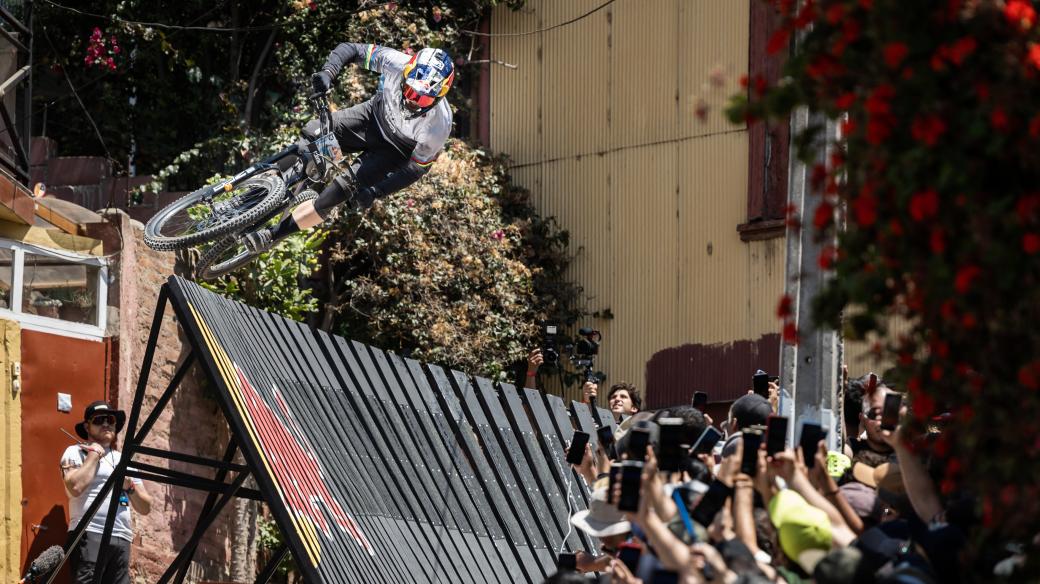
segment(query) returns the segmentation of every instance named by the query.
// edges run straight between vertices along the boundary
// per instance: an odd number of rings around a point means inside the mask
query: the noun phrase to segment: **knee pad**
[[[354,189],[342,176],[338,176],[330,183],[329,183],[316,200],[314,206],[315,210],[323,220],[328,219],[334,209],[341,204],[349,200],[353,201]]]

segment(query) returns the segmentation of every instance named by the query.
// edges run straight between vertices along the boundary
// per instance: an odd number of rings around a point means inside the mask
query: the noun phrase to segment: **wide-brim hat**
[[[99,413],[107,413],[116,416],[116,425],[115,432],[118,434],[124,426],[126,419],[126,415],[124,411],[116,409],[107,402],[103,400],[98,400],[88,405],[85,410],[83,420],[75,425],[75,431],[82,439],[90,439],[86,429],[86,422]]]
[[[589,508],[575,513],[570,520],[574,526],[595,537],[599,538],[616,535],[620,535],[631,531],[631,524],[615,506],[606,502],[606,489],[594,491],[591,498]]]

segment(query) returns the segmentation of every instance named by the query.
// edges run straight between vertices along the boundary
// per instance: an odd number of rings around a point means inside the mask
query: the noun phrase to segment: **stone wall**
[[[105,241],[105,251],[119,250],[113,257],[113,283],[110,289],[109,332],[118,336],[118,406],[129,411],[138,380],[160,287],[178,268],[174,254],[153,251],[144,244],[142,225],[119,210],[105,211],[107,222],[87,225],[87,235]],[[155,499],[149,516],[135,516],[135,536],[132,565],[132,582],[154,583],[190,538],[207,495],[203,492],[149,482],[146,487]],[[216,398],[207,387],[200,370],[196,365],[177,391],[145,441],[146,446],[220,460],[228,443],[229,430]],[[229,581],[231,563],[233,502],[210,528],[198,548],[186,582]],[[152,366],[141,417],[142,423],[166,388],[189,349],[181,337],[171,308],[167,306]],[[214,470],[178,462],[142,457],[142,461],[209,478],[213,477]]]

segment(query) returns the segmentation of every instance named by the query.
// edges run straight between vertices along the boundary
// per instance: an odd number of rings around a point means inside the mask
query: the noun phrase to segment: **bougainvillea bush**
[[[325,310],[333,310],[336,332],[425,360],[495,377],[504,374],[512,363],[524,359],[529,348],[538,345],[537,323],[544,318],[571,323],[577,318],[580,289],[563,278],[568,263],[567,236],[552,219],[535,214],[526,191],[511,185],[505,161],[453,139],[425,178],[408,189],[381,200],[364,215],[344,214],[331,231],[333,283]]]
[[[1040,34],[1036,6],[1029,0],[951,0],[923,2],[884,0],[773,0],[784,24],[768,43],[770,52],[786,51],[797,37],[779,84],[750,78],[746,95],[737,98],[729,111],[733,120],[784,120],[795,107],[804,106],[838,121],[841,136],[831,157],[813,169],[812,180],[822,197],[821,210],[799,222],[823,236],[837,232],[838,248],[825,249],[818,261],[836,276],[816,300],[816,321],[845,328],[855,338],[877,331],[885,340],[874,349],[893,358],[897,383],[910,393],[913,423],[920,429],[947,413],[942,435],[925,449],[942,464],[937,479],[944,495],[970,491],[978,500],[977,558],[990,543],[1030,540],[1038,531],[1040,508],[1040,173]],[[819,128],[793,138],[804,160],[811,160],[810,137],[819,135]],[[910,324],[907,334],[886,335],[885,323],[894,317]],[[791,330],[787,340],[797,343],[797,331]]]

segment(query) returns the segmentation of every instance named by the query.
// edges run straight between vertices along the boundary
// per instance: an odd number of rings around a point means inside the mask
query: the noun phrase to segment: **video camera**
[[[602,335],[600,331],[585,327],[580,328],[576,337],[572,340],[568,340],[561,345],[558,325],[551,323],[544,323],[541,350],[543,361],[543,366],[560,368],[561,362],[561,353],[567,356],[569,362],[576,368],[581,370],[580,378],[584,382],[603,383],[606,379],[606,375],[600,371],[593,371],[595,358],[598,353]],[[573,381],[568,378],[568,384]]]
[[[600,371],[593,371],[595,358],[598,354],[602,335],[600,331],[582,326],[579,331],[575,341],[564,345],[563,350],[574,367],[582,370],[583,381],[599,384],[606,380],[606,375]]]

